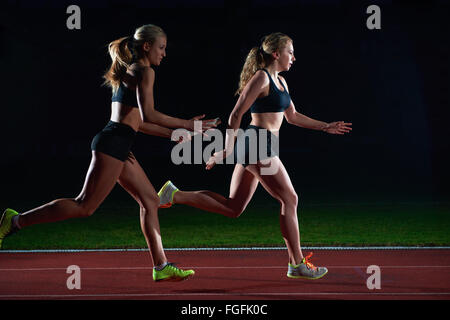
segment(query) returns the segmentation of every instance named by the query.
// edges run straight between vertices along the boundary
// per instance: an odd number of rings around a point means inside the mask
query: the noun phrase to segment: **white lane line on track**
[[[189,266],[184,267],[184,269],[250,269],[285,269],[287,266],[222,266],[211,267]],[[80,269],[85,270],[152,270],[152,267],[146,266],[142,267],[80,267]],[[49,271],[66,270],[66,267],[46,267],[42,268],[0,268],[0,271]],[[422,266],[418,265],[406,266],[385,266],[381,265],[380,268],[401,269],[405,269],[410,268],[414,269],[425,268],[450,268],[450,265],[428,265]],[[327,266],[327,268],[332,269],[340,269],[363,268],[367,268],[368,265],[363,266],[361,265],[357,265],[353,266]]]
[[[407,246],[395,246],[349,247],[323,246],[325,247],[302,247],[303,250],[450,250],[450,246],[421,247]],[[21,250],[0,250],[0,254],[5,253],[71,253],[94,252],[137,252],[148,251],[147,247],[137,249],[55,249]],[[286,247],[251,247],[223,248],[219,247],[217,248],[166,248],[165,251],[253,251],[264,250],[262,251],[271,250],[287,250]]]

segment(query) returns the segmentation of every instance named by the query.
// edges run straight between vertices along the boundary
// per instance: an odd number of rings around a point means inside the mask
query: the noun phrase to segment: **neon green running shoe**
[[[174,194],[179,190],[169,179],[163,186],[158,193],[160,200],[159,208],[168,208],[172,206],[173,204],[173,200]]]
[[[153,280],[156,281],[180,281],[189,279],[189,278],[195,274],[194,270],[183,270],[179,268],[177,268],[173,263],[169,263],[161,270],[157,270],[153,267]]]
[[[3,213],[0,220],[0,249],[1,249],[3,241],[5,237],[18,231],[17,229],[13,227],[12,222],[12,218],[20,213],[8,208]]]

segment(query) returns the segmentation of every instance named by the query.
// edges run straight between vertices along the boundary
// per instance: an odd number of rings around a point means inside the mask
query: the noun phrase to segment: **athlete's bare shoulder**
[[[155,72],[153,68],[150,67],[152,66],[145,66],[138,63],[134,63],[128,68],[128,72],[132,75],[140,79],[141,79],[144,77],[153,77],[155,76]]]
[[[140,82],[143,80],[149,80],[154,81],[155,73],[154,69],[149,66],[144,66],[140,64],[136,63],[133,63],[127,70],[127,72],[125,76],[125,81],[128,82],[134,86],[135,86]]]
[[[265,71],[264,72],[261,68],[259,71],[258,69],[252,78],[252,81],[255,81],[263,85],[265,84],[269,84],[270,81],[268,76]]]
[[[269,87],[270,83],[270,81],[266,73],[262,70],[258,70],[252,77],[244,89],[246,93],[252,92],[256,93],[258,97],[260,97],[268,94]]]

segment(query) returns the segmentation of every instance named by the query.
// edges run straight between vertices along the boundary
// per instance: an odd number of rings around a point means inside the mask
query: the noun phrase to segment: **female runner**
[[[154,281],[167,280],[182,280],[194,275],[194,270],[182,270],[168,262],[163,248],[157,211],[158,211],[159,199],[157,194],[142,168],[132,153],[131,148],[137,132],[171,138],[173,128],[184,128],[191,131],[194,129],[194,121],[200,121],[204,115],[188,120],[171,117],[156,110],[153,95],[153,88],[155,80],[155,72],[152,66],[158,66],[166,55],[167,36],[160,27],[149,24],[137,28],[133,36],[124,37],[109,43],[109,51],[112,61],[109,71],[104,75],[105,81],[112,89],[111,117],[105,128],[95,136],[91,144],[92,158],[81,193],[75,198],[58,199],[39,207],[20,214],[12,209],[5,209],[0,221],[0,247],[4,238],[20,229],[31,225],[58,221],[74,218],[91,216],[111,191],[117,182],[140,204],[140,224],[150,252],[153,264],[153,277]],[[213,127],[218,123],[212,120],[202,120],[203,131]]]
[[[205,165],[208,171],[217,163],[223,163],[232,153],[237,161],[232,177],[229,198],[210,191],[182,191],[169,181],[160,189],[160,208],[170,207],[174,203],[183,204],[235,218],[242,214],[253,195],[259,183],[280,203],[280,222],[281,232],[288,249],[289,259],[287,277],[295,278],[319,279],[329,271],[324,267],[315,267],[310,261],[311,253],[304,258],[301,248],[297,213],[298,197],[287,172],[277,153],[278,133],[284,118],[291,124],[305,128],[322,131],[332,134],[342,134],[350,132],[352,124],[341,121],[328,123],[312,119],[298,112],[290,96],[286,80],[278,74],[290,69],[295,59],[292,39],[283,33],[273,33],[265,37],[260,47],[254,47],[247,56],[240,78],[239,88],[237,92],[240,96],[229,117],[227,133],[225,143],[225,149],[214,154]],[[240,126],[242,117],[249,109],[251,113],[251,122],[241,140],[236,143],[236,131]],[[252,135],[256,137],[256,141],[249,140]],[[251,161],[252,157],[257,161]]]

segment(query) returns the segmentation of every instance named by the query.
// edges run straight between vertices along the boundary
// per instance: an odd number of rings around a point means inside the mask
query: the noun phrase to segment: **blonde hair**
[[[238,88],[235,94],[240,95],[245,87],[249,81],[258,70],[266,67],[272,63],[274,59],[271,54],[286,47],[288,42],[292,42],[292,38],[282,33],[278,32],[276,33],[272,33],[264,37],[262,43],[260,47],[253,47],[250,51],[246,58],[243,68],[240,75],[240,79]]]
[[[116,92],[129,66],[137,59],[141,58],[143,55],[142,45],[146,42],[153,44],[158,37],[166,37],[165,32],[159,27],[151,24],[147,24],[136,29],[133,36],[123,37],[113,41],[108,46],[108,51],[112,59],[112,63],[108,71],[102,76],[105,80],[103,84],[111,87],[114,93]]]

